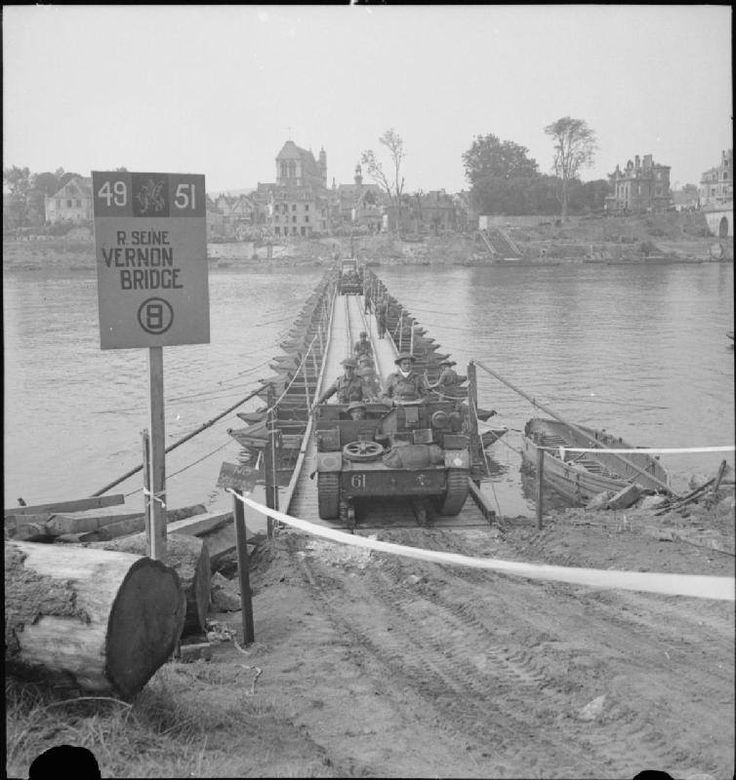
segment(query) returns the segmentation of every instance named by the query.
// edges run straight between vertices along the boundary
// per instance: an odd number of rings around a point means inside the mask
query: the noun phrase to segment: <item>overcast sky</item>
[[[287,138],[317,154],[322,146],[327,152],[328,182],[350,183],[362,150],[379,149],[378,136],[392,126],[404,139],[406,191],[442,189],[453,192],[467,187],[461,157],[477,135],[493,134],[526,147],[543,172],[551,171],[552,145],[542,128],[565,115],[585,120],[599,137],[595,166],[582,172],[583,180],[603,177],[638,153],[670,166],[672,183],[698,183],[702,172],[720,163],[721,151],[732,146],[731,11],[728,5],[659,6],[361,6],[5,6],[3,10],[4,165],[28,166],[34,172],[62,168],[82,174],[124,166],[130,170],[205,173],[208,192],[244,188],[275,179],[274,158]]]

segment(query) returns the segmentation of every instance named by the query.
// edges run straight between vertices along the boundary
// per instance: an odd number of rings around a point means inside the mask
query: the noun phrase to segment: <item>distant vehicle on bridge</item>
[[[341,261],[340,273],[338,283],[338,293],[341,295],[359,295],[363,293],[363,278],[362,269],[359,269],[357,260],[353,258]]]

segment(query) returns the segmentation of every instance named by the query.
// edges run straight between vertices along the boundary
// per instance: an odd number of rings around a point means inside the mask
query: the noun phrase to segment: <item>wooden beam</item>
[[[48,513],[53,514],[67,512],[73,512],[110,506],[124,504],[125,498],[123,494],[116,494],[116,495],[92,497],[62,502],[56,502],[45,504],[30,506],[22,506],[9,508],[4,510],[4,516]]]
[[[232,523],[233,519],[232,511],[222,513],[216,513],[200,514],[184,519],[168,523],[167,528],[168,534],[178,533],[196,536],[205,535],[220,528],[225,525]]]
[[[472,479],[468,478],[470,496],[479,508],[485,519],[491,522],[496,518],[495,510],[491,507],[487,497],[481,492],[479,488]]]

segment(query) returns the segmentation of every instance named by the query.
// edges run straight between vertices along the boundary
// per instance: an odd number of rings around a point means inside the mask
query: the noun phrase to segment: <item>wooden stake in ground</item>
[[[5,543],[5,623],[6,667],[8,671],[29,672],[56,682],[62,681],[98,695],[111,694],[125,699],[134,696],[173,652],[183,628],[185,609],[182,587],[177,572],[158,561],[125,553],[78,547],[12,541]]]
[[[249,579],[249,558],[247,548],[247,538],[243,503],[237,495],[233,494],[233,515],[236,531],[236,537],[241,606],[242,628],[242,638],[243,644],[251,644],[254,640],[254,630],[252,600],[252,596]]]
[[[537,482],[536,507],[536,514],[537,528],[541,530],[543,526],[543,489],[544,467],[544,462],[545,450],[541,447],[537,447],[537,454],[536,472]]]

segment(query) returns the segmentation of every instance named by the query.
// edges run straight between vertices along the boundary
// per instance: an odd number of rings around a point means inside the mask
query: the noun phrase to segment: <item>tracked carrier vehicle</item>
[[[409,402],[390,409],[380,403],[366,404],[366,420],[348,420],[347,405],[338,404],[322,405],[317,410],[317,467],[319,515],[324,520],[341,522],[353,530],[356,522],[356,507],[379,497],[410,499],[419,524],[427,522],[427,512],[454,517],[461,511],[469,492],[470,456],[469,437],[463,433],[463,417],[456,404],[449,402]]]
[[[356,259],[346,259],[341,262],[340,271],[338,281],[338,293],[341,295],[360,295],[363,291],[363,281],[361,269],[360,270]]]

